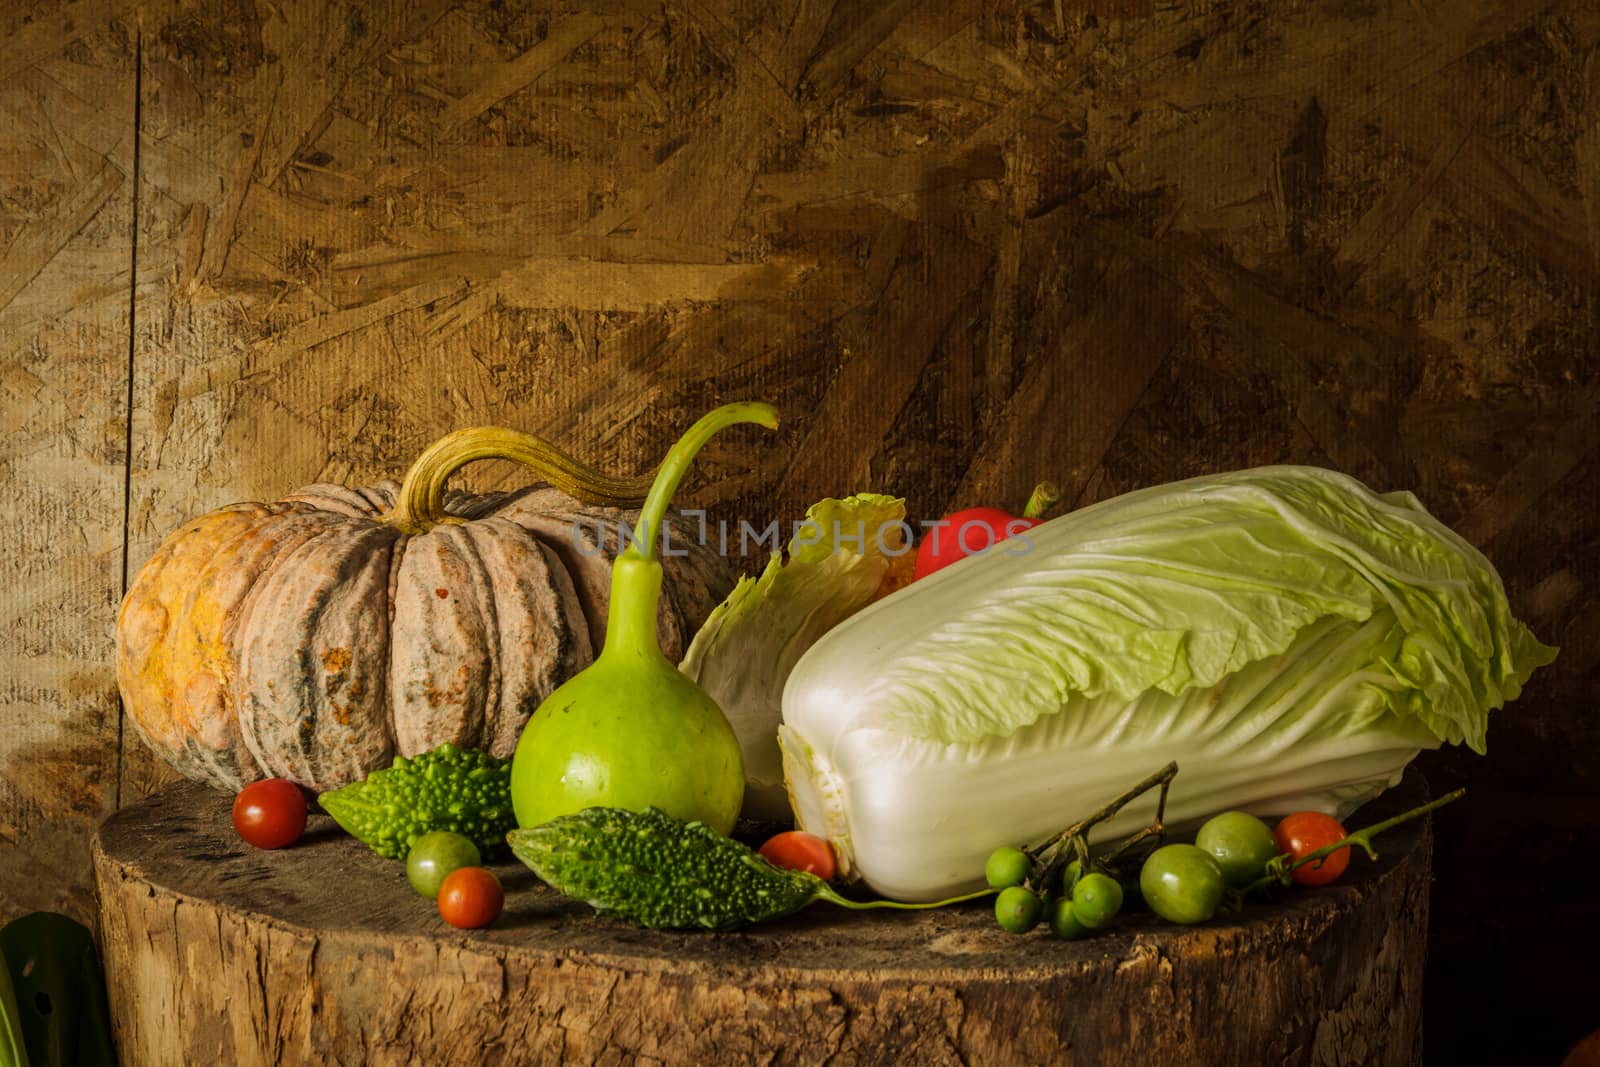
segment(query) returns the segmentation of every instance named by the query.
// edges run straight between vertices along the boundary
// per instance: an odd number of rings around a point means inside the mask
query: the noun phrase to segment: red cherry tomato
[[[1304,811],[1288,815],[1278,823],[1273,836],[1279,853],[1289,853],[1296,861],[1349,835],[1339,821],[1323,813]],[[1291,878],[1299,884],[1314,886],[1326,885],[1337,879],[1347,868],[1350,857],[1350,847],[1346,846],[1315,862],[1306,864],[1292,871]]]
[[[837,871],[836,859],[831,845],[821,837],[802,831],[788,831],[776,835],[766,841],[759,850],[759,854],[773,865],[784,869],[806,871],[826,881],[832,879]]]
[[[461,867],[449,874],[441,884],[437,900],[439,915],[450,925],[463,929],[476,929],[488,926],[501,914],[504,901],[503,887],[492,871],[482,867]]]
[[[929,527],[918,546],[913,571],[913,580],[919,579],[967,556],[981,552],[1023,531],[1039,525],[1040,519],[1015,517],[1001,509],[992,507],[974,507],[955,512]]]
[[[232,811],[233,825],[242,839],[256,847],[264,849],[278,849],[294,843],[303,833],[307,818],[307,804],[300,787],[287,779],[274,778],[253,782],[243,788],[236,797]]]

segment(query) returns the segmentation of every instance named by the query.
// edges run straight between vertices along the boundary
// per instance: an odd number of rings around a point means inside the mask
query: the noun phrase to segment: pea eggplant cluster
[[[1223,910],[1236,911],[1250,895],[1292,884],[1319,886],[1334,882],[1347,869],[1353,847],[1377,858],[1370,841],[1378,834],[1459,798],[1461,789],[1351,834],[1338,820],[1322,812],[1299,811],[1282,818],[1273,828],[1251,813],[1227,810],[1202,824],[1192,842],[1161,844],[1166,793],[1178,768],[1172,763],[1038,849],[1003,846],[989,855],[984,872],[988,886],[996,892],[994,908],[997,925],[1010,933],[1026,933],[1043,921],[1055,937],[1074,941],[1107,927],[1129,901],[1139,901],[1164,920],[1181,925],[1204,923]],[[1091,857],[1087,845],[1087,829],[1114,814],[1135,797],[1159,785],[1161,792],[1155,821],[1103,854]]]
[[[1073,941],[1108,926],[1130,899],[1142,900],[1153,912],[1170,922],[1187,925],[1208,921],[1217,913],[1230,886],[1237,891],[1266,875],[1267,864],[1280,854],[1271,828],[1251,814],[1233,811],[1216,816],[1203,825],[1195,843],[1174,843],[1157,847],[1144,856],[1135,873],[1129,867],[1072,860],[1060,872],[1059,881],[1044,882],[1044,871],[1028,852],[1011,846],[998,849],[989,857],[985,872],[987,884],[997,891],[995,910],[997,923],[1008,932],[1023,933],[1044,921],[1054,936]],[[1348,861],[1348,847],[1323,862],[1324,867],[1343,867]],[[1345,837],[1341,827],[1333,840]]]

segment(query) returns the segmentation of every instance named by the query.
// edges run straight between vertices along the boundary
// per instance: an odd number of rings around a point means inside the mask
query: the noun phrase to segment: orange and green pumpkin
[[[612,559],[620,549],[618,531],[633,515],[610,505],[640,503],[650,479],[608,479],[587,470],[536,438],[497,427],[452,433],[423,454],[400,487],[311,485],[272,503],[237,503],[194,519],[167,537],[139,573],[124,598],[117,624],[117,677],[128,716],[145,742],[185,776],[230,789],[264,776],[285,777],[322,792],[363,778],[372,770],[448,742],[510,758],[526,720],[552,690],[591,661],[603,642]],[[676,662],[696,629],[734,583],[725,560],[690,543],[686,555],[663,559],[669,574],[658,620],[664,653]],[[464,462],[493,456],[520,459],[538,469],[551,486],[482,496],[444,491],[445,479]]]

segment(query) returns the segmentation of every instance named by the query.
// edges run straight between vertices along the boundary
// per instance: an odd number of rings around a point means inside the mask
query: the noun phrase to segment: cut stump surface
[[[401,863],[381,859],[317,814],[300,844],[277,853],[254,850],[232,832],[228,796],[185,782],[116,814],[99,830],[94,852],[103,947],[116,1036],[123,1065],[639,1063],[887,1064],[1409,1064],[1419,1059],[1431,830],[1422,820],[1380,837],[1377,863],[1357,856],[1343,881],[1196,928],[1174,928],[1145,913],[1126,914],[1109,934],[1077,942],[1002,933],[986,900],[924,912],[846,912],[820,903],[789,919],[726,935],[641,931],[555,894],[512,860],[495,866],[507,889],[506,912],[491,930],[462,933],[443,924],[430,901],[411,892]],[[1423,801],[1426,785],[1415,773],[1349,821],[1358,827]]]

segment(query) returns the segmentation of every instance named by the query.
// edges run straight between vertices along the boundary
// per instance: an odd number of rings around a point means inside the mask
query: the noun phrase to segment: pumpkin
[[[236,503],[188,522],[167,537],[137,575],[122,603],[117,622],[117,680],[130,719],[143,740],[183,775],[230,790],[264,776],[284,777],[321,792],[362,779],[371,771],[448,742],[510,758],[527,718],[553,689],[590,662],[603,644],[612,559],[622,548],[619,523],[634,517],[616,506],[642,502],[650,479],[608,479],[584,468],[537,437],[489,426],[458,432],[429,447],[398,487],[392,482],[361,488],[313,484],[272,503]],[[734,575],[720,556],[679,536],[664,561],[668,574],[658,619],[664,654],[676,662],[699,625],[731,588]],[[445,490],[446,478],[463,463],[490,457],[516,458],[536,468],[550,486],[480,495]]]

